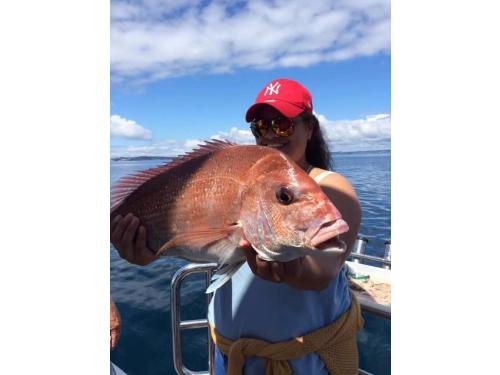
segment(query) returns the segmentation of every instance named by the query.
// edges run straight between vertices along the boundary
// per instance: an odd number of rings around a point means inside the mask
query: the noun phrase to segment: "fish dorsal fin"
[[[224,140],[214,139],[201,144],[190,152],[175,158],[171,161],[163,165],[135,173],[121,178],[117,183],[113,185],[111,193],[111,212],[121,205],[124,200],[146,182],[157,176],[186,162],[219,150],[222,150],[237,145],[237,144]]]

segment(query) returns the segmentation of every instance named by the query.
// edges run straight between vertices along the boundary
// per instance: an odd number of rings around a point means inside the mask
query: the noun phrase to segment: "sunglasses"
[[[292,119],[286,118],[281,116],[269,120],[263,119],[253,120],[250,124],[250,128],[253,135],[257,138],[261,137],[266,135],[269,129],[273,129],[272,130],[276,136],[284,137],[291,136],[294,131],[294,123]]]

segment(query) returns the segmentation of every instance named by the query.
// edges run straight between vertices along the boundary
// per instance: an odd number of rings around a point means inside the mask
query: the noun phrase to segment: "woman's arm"
[[[335,173],[325,178],[320,185],[322,189],[328,197],[341,213],[342,217],[349,225],[349,231],[340,236],[347,246],[348,251],[345,258],[349,255],[356,240],[361,222],[361,208],[356,194],[352,186],[346,178],[339,174]]]
[[[332,174],[322,180],[320,185],[322,189],[328,197],[341,213],[342,217],[349,225],[349,231],[339,236],[347,244],[347,251],[342,257],[323,257],[309,256],[305,257],[303,274],[301,280],[293,281],[290,285],[303,289],[309,289],[320,290],[325,289],[341,269],[346,259],[350,254],[358,233],[361,220],[361,210],[358,198],[350,183],[342,176],[338,174]]]

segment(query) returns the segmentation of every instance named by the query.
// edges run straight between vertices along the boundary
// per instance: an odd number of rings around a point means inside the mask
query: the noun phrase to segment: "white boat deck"
[[[366,310],[390,319],[391,315],[391,270],[354,262],[346,261],[346,263],[353,272],[360,275],[368,275],[369,279],[350,279],[350,286],[351,290],[356,296],[361,306]]]

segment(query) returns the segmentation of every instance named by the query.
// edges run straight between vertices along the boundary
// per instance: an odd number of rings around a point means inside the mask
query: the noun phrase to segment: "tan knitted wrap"
[[[300,358],[315,351],[325,364],[330,374],[335,375],[354,375],[358,373],[358,356],[356,335],[363,325],[363,321],[359,304],[353,294],[351,307],[340,317],[336,321],[329,325],[306,335],[283,342],[277,343],[269,343],[263,340],[243,338],[232,341],[217,333],[214,327],[210,326],[212,338],[223,354],[228,356],[227,375],[242,375],[244,364],[247,357],[258,356],[266,359],[266,375],[291,375],[291,370],[287,360]]]

